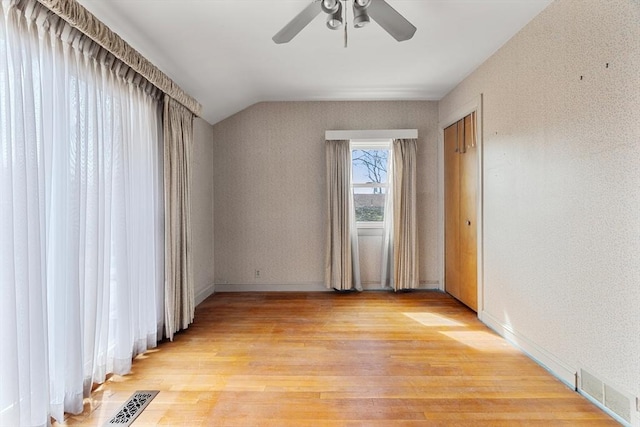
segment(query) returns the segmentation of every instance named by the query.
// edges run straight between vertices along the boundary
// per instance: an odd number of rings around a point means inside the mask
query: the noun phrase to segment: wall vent
[[[604,405],[604,384],[598,379],[584,370],[581,370],[580,381],[580,389],[589,395],[594,399]]]
[[[605,402],[604,403],[606,407],[621,417],[621,418],[630,423],[631,421],[631,400],[626,396],[620,392],[605,384],[604,391]]]
[[[633,399],[626,394],[605,383],[594,375],[582,369],[580,371],[580,391],[587,395],[595,401],[601,404],[603,408],[608,410],[610,413],[615,415],[630,425],[631,421],[633,403]]]

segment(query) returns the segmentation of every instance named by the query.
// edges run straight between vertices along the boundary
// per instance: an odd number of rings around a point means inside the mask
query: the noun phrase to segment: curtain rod
[[[202,107],[197,100],[189,95],[165,74],[85,8],[74,0],[36,0],[41,4],[63,19],[75,28],[97,43],[169,96],[183,105],[198,117],[201,113]]]
[[[327,130],[325,133],[325,140],[343,140],[366,139],[418,139],[418,129],[388,129],[386,130]]]

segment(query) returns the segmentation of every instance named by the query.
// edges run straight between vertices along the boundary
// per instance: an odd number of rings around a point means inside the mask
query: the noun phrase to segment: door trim
[[[440,290],[445,291],[445,244],[444,233],[445,229],[444,212],[444,129],[475,111],[476,117],[477,165],[477,231],[477,313],[479,318],[484,310],[485,301],[484,296],[484,223],[483,206],[484,196],[483,191],[484,187],[483,152],[483,93],[465,104],[455,107],[450,111],[443,115],[444,119],[439,121],[438,130],[438,216],[439,230],[438,234],[440,275]]]

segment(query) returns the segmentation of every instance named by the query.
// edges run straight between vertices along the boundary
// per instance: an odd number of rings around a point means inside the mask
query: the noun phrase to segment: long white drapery
[[[130,370],[132,356],[156,345],[162,317],[158,296],[163,284],[161,171],[158,166],[160,137],[158,100],[149,87],[132,83],[135,76],[103,54],[79,33],[54,19],[45,20],[37,3],[18,11],[15,0],[0,2],[0,386],[0,425],[48,425],[50,415],[62,422],[64,411],[76,413],[83,411],[82,400],[94,382],[102,382],[109,372],[124,374]]]
[[[394,175],[394,159],[392,147],[390,145],[389,150],[389,158],[387,174],[388,178],[387,192],[385,200],[385,210],[382,234],[382,244],[380,266],[380,284],[382,288],[394,288],[394,266],[393,262],[394,258],[393,252],[394,242]]]

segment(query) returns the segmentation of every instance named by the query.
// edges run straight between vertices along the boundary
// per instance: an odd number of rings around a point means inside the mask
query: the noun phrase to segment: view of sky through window
[[[353,183],[387,183],[388,156],[389,150],[363,150],[357,149],[352,151],[352,165],[353,173],[352,175]]]
[[[387,188],[389,150],[369,149],[354,149],[352,152],[352,182],[353,186],[356,221],[361,222],[380,222],[384,221],[384,216]]]

